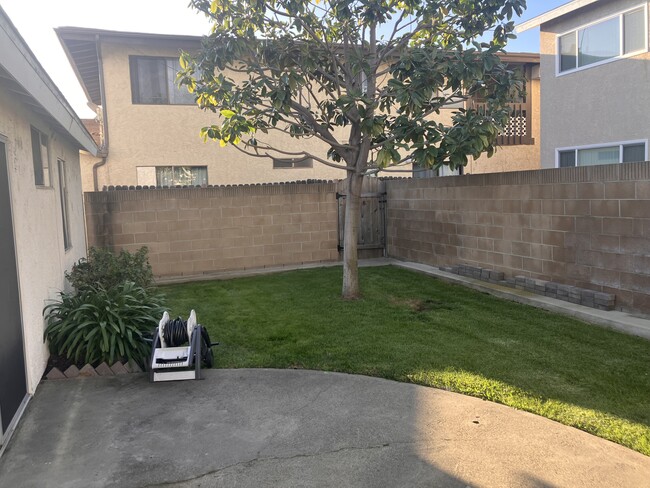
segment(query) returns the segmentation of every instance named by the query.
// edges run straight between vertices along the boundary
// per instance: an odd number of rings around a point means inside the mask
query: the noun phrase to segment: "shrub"
[[[66,277],[76,290],[81,290],[91,288],[102,287],[107,290],[113,287],[130,281],[143,288],[149,288],[153,282],[153,276],[151,267],[148,261],[148,249],[143,247],[133,254],[121,249],[120,254],[114,254],[109,249],[91,247],[88,252],[88,257],[80,259],[73,267],[71,272],[66,272]]]
[[[144,340],[143,335],[153,331],[163,313],[162,298],[131,282],[126,282],[109,288],[86,286],[73,294],[60,293],[61,299],[45,307],[44,314],[47,324],[43,338],[49,341],[50,352],[77,362],[81,359],[88,363],[95,364],[105,361],[109,364],[121,359],[135,362],[143,366],[151,348]]]

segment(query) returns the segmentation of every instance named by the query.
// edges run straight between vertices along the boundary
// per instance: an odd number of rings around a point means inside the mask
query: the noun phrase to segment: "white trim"
[[[648,4],[645,2],[599,19],[576,27],[562,33],[556,34],[555,43],[555,76],[559,77],[624,59],[648,52]],[[578,55],[579,46],[578,31],[607,21],[619,17],[619,53],[617,56],[583,66],[578,66],[579,53]],[[628,53],[624,53],[624,16],[629,13],[639,9],[642,8],[644,12],[644,48]],[[570,33],[575,33],[576,57],[576,68],[560,71],[561,56],[560,47],[560,38]]]
[[[93,155],[97,155],[97,146],[79,118],[41,65],[0,5],[0,7],[0,60],[0,64],[43,109],[61,125],[69,136],[77,143],[78,147],[85,149]]]
[[[581,8],[597,2],[598,0],[574,0],[576,1],[563,5],[531,19],[520,24],[515,27],[515,33],[519,34],[528,30],[538,27],[542,24],[563,16]]]
[[[2,431],[2,425],[0,422],[0,456],[2,456],[19,420],[20,420],[31,397],[29,392],[31,388],[27,357],[28,356],[26,335],[25,331],[24,314],[22,298],[22,287],[15,228],[14,201],[13,199],[14,191],[12,187],[12,175],[10,161],[9,157],[10,153],[10,139],[0,132],[0,142],[4,144],[5,148],[6,170],[11,219],[11,234],[13,239],[14,249],[14,258],[16,274],[16,288],[18,300],[18,306],[20,317],[20,328],[22,339],[23,359],[23,363],[22,367],[25,380],[25,396],[7,428],[5,432]]]
[[[7,428],[6,432],[0,432],[0,459],[6,450],[9,443],[15,431],[19,421],[20,421],[26,409],[28,404],[32,397],[29,393],[26,393],[11,421]]]
[[[645,151],[644,155],[646,162],[648,159],[648,139],[644,139],[642,140],[633,140],[587,145],[563,147],[555,149],[555,168],[559,168],[559,156],[560,152],[567,152],[572,150],[576,152],[576,163],[575,167],[578,167],[577,150],[595,149],[619,146],[619,165],[622,161],[623,157],[623,146],[643,144],[645,145]]]

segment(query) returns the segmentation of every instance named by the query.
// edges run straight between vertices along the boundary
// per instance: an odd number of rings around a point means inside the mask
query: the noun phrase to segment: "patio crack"
[[[322,389],[311,399],[306,402],[301,406],[294,410],[294,413],[298,412],[310,406],[314,405],[325,392],[329,391],[332,387],[332,385],[328,385],[328,386]]]
[[[180,480],[143,485],[142,488],[152,488],[177,485],[197,481],[207,477],[212,476],[224,471],[242,466],[251,467],[256,464],[271,461],[287,461],[295,459],[316,457],[344,452],[362,451],[371,450],[380,450],[391,446],[391,443],[382,443],[382,444],[360,447],[344,447],[337,449],[312,453],[302,453],[284,457],[280,456],[256,457],[248,460],[235,463],[207,472],[197,476]],[[396,444],[406,444],[401,441]]]

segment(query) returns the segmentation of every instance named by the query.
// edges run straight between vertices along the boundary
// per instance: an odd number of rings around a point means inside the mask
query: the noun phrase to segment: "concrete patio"
[[[431,388],[354,375],[298,370],[208,370],[204,381],[149,384],[145,374],[44,382],[39,388],[0,463],[0,487],[190,487],[331,486],[362,487],[429,486],[628,487],[644,486],[650,478],[650,458],[615,444],[537,416],[481,400]]]

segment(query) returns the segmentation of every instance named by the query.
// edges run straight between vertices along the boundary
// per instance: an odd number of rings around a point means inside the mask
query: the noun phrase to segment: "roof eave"
[[[515,33],[521,33],[540,26],[545,23],[556,19],[564,15],[568,14],[588,5],[598,2],[600,0],[574,0],[574,1],[558,7],[545,13],[519,24],[515,28]]]
[[[55,28],[54,30],[57,36],[67,58],[81,86],[88,101],[96,105],[101,105],[101,96],[93,96],[90,92],[86,81],[80,72],[77,61],[71,52],[65,38],[61,35],[60,28]],[[95,53],[97,48],[97,40],[93,38],[86,41],[95,45]],[[99,65],[97,65],[97,76],[99,76]]]
[[[41,107],[79,146],[94,155],[97,154],[97,146],[79,118],[58,88],[51,79],[2,8],[0,6],[0,45],[8,47],[0,50],[0,64],[21,87],[23,91]]]
[[[507,63],[536,64],[540,64],[540,53],[520,52],[504,52],[506,53],[500,54],[501,60]]]

